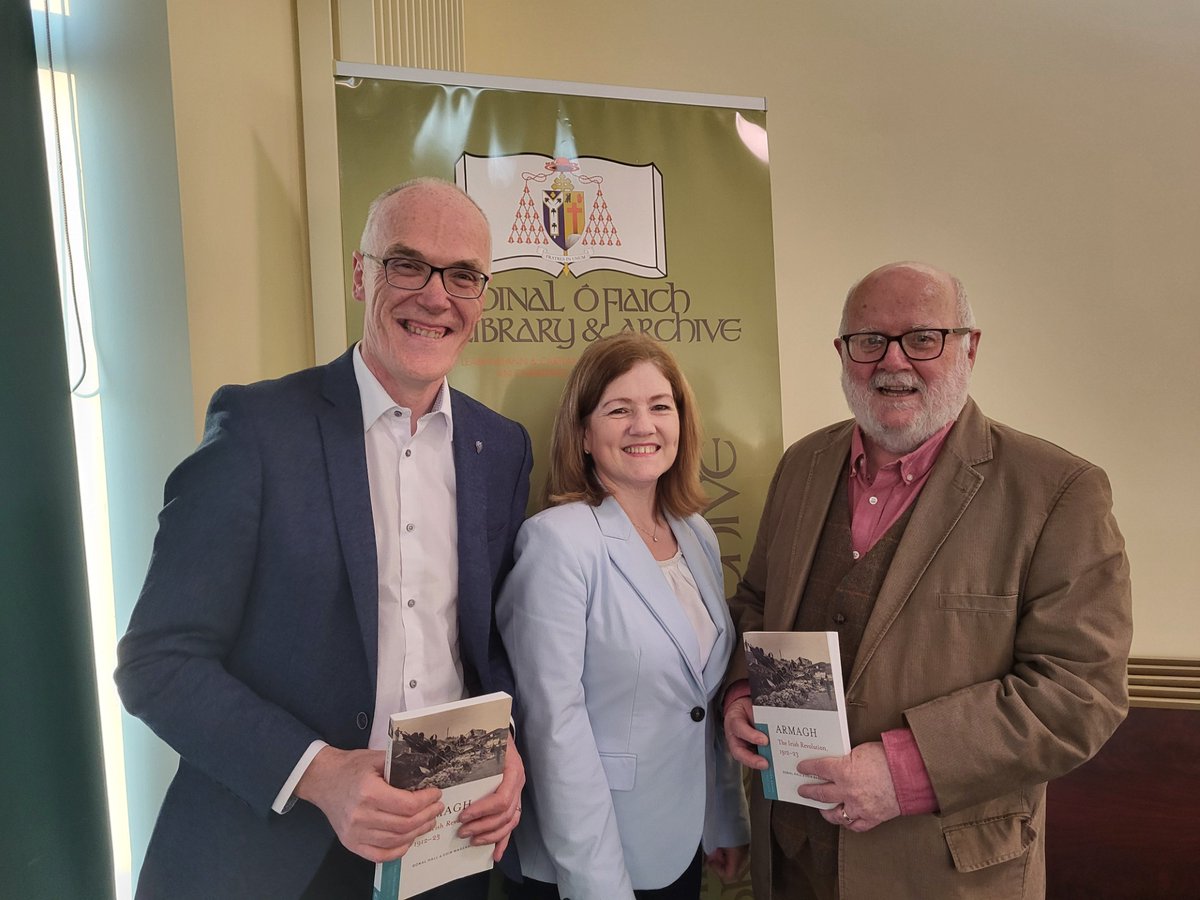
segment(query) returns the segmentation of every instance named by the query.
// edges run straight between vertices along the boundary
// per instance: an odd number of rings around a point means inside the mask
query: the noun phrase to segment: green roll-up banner
[[[748,556],[769,481],[782,449],[778,354],[766,117],[761,101],[465,75],[403,69],[339,64],[336,97],[344,259],[357,249],[367,205],[380,191],[407,178],[434,175],[458,182],[483,207],[491,222],[495,276],[484,298],[485,312],[450,382],[530,428],[535,453],[534,504],[542,488],[550,428],[566,373],[590,340],[625,330],[645,331],[670,346],[696,392],[705,432],[702,475],[713,506],[706,512],[720,539],[730,593]],[[347,335],[361,337],[362,307],[351,297],[348,273],[345,285]]]
[[[107,898],[113,896],[112,858],[103,777],[103,765],[65,350],[37,85],[37,70],[29,0],[0,0],[0,117],[5,135],[0,147],[0,380],[0,585],[0,811],[5,819],[0,850],[0,896],[7,898]]]

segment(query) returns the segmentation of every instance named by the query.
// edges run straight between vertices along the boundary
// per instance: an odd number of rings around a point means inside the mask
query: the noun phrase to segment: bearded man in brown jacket
[[[1132,629],[1129,570],[1104,471],[1054,445],[988,419],[967,394],[980,336],[960,282],[945,272],[918,263],[896,263],[872,271],[849,291],[835,348],[841,360],[843,388],[855,419],[819,430],[788,448],[773,480],[752,554],[731,606],[738,631],[838,631],[852,751],[848,756],[800,763],[799,771],[825,781],[800,789],[807,798],[838,804],[830,811],[764,799],[757,775],[752,790],[752,871],[758,900],[805,898],[1036,898],[1045,896],[1045,783],[1091,758],[1118,725],[1127,710],[1126,664]],[[752,725],[744,658],[736,653],[727,680],[725,733],[734,756],[756,771],[767,766],[755,747],[767,741]]]

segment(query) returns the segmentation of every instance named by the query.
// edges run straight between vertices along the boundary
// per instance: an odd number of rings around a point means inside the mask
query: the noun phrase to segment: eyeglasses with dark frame
[[[473,300],[480,299],[491,277],[472,268],[460,266],[436,267],[421,260],[404,257],[381,258],[360,250],[362,256],[378,263],[383,269],[386,282],[393,287],[405,290],[420,290],[426,286],[435,272],[439,273],[446,292],[455,298]]]
[[[892,341],[898,343],[905,356],[912,361],[928,361],[938,358],[943,352],[947,335],[967,334],[975,330],[969,327],[952,328],[929,328],[915,329],[899,335],[888,335],[876,332],[865,332],[843,335],[840,338],[851,360],[860,363],[876,362],[884,358]]]

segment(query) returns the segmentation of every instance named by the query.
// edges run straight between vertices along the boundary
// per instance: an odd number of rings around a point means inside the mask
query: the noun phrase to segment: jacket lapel
[[[940,548],[960,520],[984,481],[984,476],[973,467],[993,457],[987,421],[972,399],[968,399],[919,496],[865,628],[856,660],[846,686],[847,692],[853,687]]]
[[[699,663],[699,648],[695,631],[655,560],[636,533],[631,522],[615,499],[610,495],[593,511],[605,540],[610,558],[673,642],[698,686],[704,687],[704,680]]]
[[[378,640],[378,565],[367,468],[361,402],[353,368],[352,349],[326,367],[321,393],[328,402],[318,415],[336,526],[370,672],[377,672]]]
[[[679,545],[684,559],[695,581],[702,600],[717,630],[717,637],[702,673],[703,683],[706,693],[710,696],[723,681],[726,669],[726,664],[733,641],[733,632],[719,572],[690,525],[687,521],[669,518],[669,523]],[[687,622],[690,631],[694,636],[694,628]]]
[[[766,630],[789,631],[794,629],[802,595],[839,478],[846,477],[850,444],[854,422],[850,420],[831,427],[828,432],[828,444],[814,453],[806,482],[792,488],[793,494],[783,500],[784,516],[797,515],[788,559],[788,570],[782,582],[787,591],[781,605],[768,604],[768,613],[774,608],[774,613],[763,623]],[[781,530],[787,531],[790,524],[784,521],[780,523]]]
[[[462,659],[477,665],[488,661],[491,619],[491,578],[487,539],[488,497],[485,468],[489,451],[481,421],[468,397],[452,390],[453,439],[452,444],[456,484],[459,631]],[[481,605],[481,614],[471,614],[474,607]],[[487,675],[483,672],[477,672],[481,679]]]

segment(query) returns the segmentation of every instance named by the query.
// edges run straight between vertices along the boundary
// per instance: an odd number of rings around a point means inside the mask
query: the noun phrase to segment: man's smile
[[[436,326],[421,324],[411,320],[401,318],[398,322],[404,330],[411,334],[421,337],[439,340],[443,338],[450,333],[450,329],[444,326]]]

